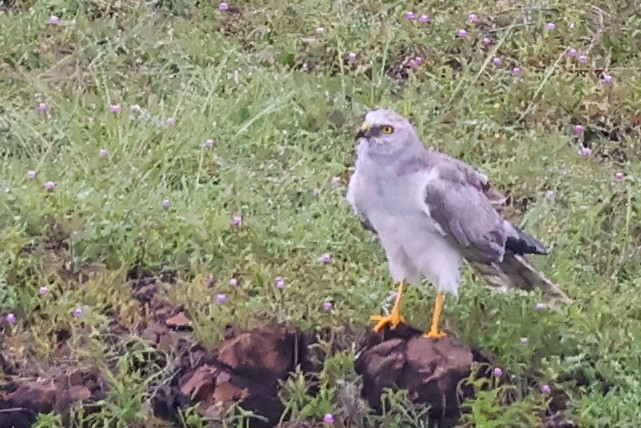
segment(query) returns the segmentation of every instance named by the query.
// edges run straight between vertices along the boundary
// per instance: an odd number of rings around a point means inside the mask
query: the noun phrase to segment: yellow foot
[[[440,339],[448,336],[447,335],[447,334],[441,331],[434,330],[430,330],[430,331],[424,334],[423,336],[430,339]]]
[[[400,315],[400,311],[392,312],[392,314],[386,316],[376,315],[372,315],[370,318],[371,321],[377,322],[373,329],[377,334],[386,327],[384,326],[391,325],[392,330],[393,329],[406,320]]]

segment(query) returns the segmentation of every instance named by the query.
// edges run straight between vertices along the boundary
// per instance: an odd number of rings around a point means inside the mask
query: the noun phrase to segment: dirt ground
[[[241,332],[229,325],[225,338],[212,350],[207,350],[193,340],[189,314],[158,295],[158,277],[151,272],[134,270],[128,275],[133,295],[149,316],[136,333],[154,348],[179,357],[163,362],[169,370],[171,380],[155,393],[152,405],[155,417],[177,424],[177,410],[197,404],[200,413],[214,419],[221,417],[228,406],[238,401],[245,409],[265,417],[267,421],[254,420],[250,426],[259,428],[276,426],[284,410],[277,393],[279,382],[287,378],[297,365],[308,375],[317,372],[324,356],[312,345],[319,342],[319,336],[279,324],[264,324]],[[355,363],[356,372],[362,377],[362,397],[374,411],[381,411],[381,395],[387,387],[407,389],[413,402],[431,404],[430,417],[444,426],[454,426],[463,411],[459,405],[461,398],[470,398],[474,392],[469,386],[456,389],[459,382],[469,376],[473,368],[489,361],[479,353],[471,350],[454,337],[433,341],[422,337],[422,332],[405,324],[377,335],[364,327],[359,339],[361,351]],[[54,411],[66,417],[72,407],[82,404],[85,413],[99,411],[99,402],[111,387],[99,367],[80,367],[59,357],[51,367],[30,373],[17,369],[7,351],[0,354],[0,368],[4,375],[0,377],[0,427],[28,428],[39,414]],[[61,330],[55,354],[64,357],[68,351],[69,333]],[[115,319],[110,324],[109,340],[117,341],[119,336],[129,332]],[[563,421],[550,417],[548,427],[569,427]],[[478,371],[478,376],[490,376],[489,369]]]

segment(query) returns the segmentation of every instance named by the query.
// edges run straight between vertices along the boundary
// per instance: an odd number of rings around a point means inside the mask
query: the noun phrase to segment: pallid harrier
[[[470,166],[445,154],[426,150],[420,140],[415,129],[408,120],[392,110],[380,109],[368,112],[356,138],[358,139],[356,169],[350,180],[346,198],[365,227],[376,235],[386,254],[390,273],[394,281],[399,283],[397,296],[391,314],[386,316],[373,315],[370,320],[377,322],[374,330],[378,332],[388,324],[395,327],[403,321],[399,305],[406,283],[418,284],[423,276],[438,288],[430,331],[426,332],[425,337],[436,339],[447,335],[440,330],[440,320],[446,294],[458,295],[462,260],[467,260],[490,285],[502,287],[515,287],[529,291],[540,286],[547,295],[558,298],[567,303],[572,302],[559,288],[531,266],[524,257],[525,254],[547,254],[544,246],[502,217],[494,207],[505,203],[505,197],[491,187],[486,176],[476,171]]]

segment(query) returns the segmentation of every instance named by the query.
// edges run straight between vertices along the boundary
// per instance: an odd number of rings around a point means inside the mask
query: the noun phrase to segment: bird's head
[[[422,148],[422,145],[414,127],[409,122],[407,119],[394,111],[389,109],[377,109],[369,111],[366,115],[364,121],[359,130],[356,137],[365,154],[373,155],[379,157],[395,157],[414,148]]]

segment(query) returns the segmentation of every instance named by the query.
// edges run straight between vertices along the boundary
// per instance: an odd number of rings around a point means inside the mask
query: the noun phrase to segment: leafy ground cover
[[[341,341],[341,350],[328,358],[311,394],[308,378],[299,373],[280,388],[280,398],[292,424],[422,426],[424,415],[399,395],[382,416],[362,412],[353,362],[357,333],[392,290],[382,252],[342,201],[353,158],[353,136],[363,114],[374,106],[388,106],[411,118],[427,145],[465,160],[492,177],[493,184],[510,195],[509,216],[549,246],[550,254],[534,261],[576,301],[557,312],[540,307],[540,295],[493,294],[467,271],[460,297],[446,302],[445,329],[488,357],[509,384],[481,391],[468,405],[471,412],[459,421],[460,426],[540,426],[564,421],[583,427],[638,426],[641,404],[641,242],[639,184],[641,169],[641,85],[640,68],[641,20],[634,4],[618,0],[581,1],[321,1],[280,2],[272,0],[222,3],[177,1],[26,0],[2,3],[0,18],[0,317],[0,367],[5,377],[48,377],[77,368],[94,402],[90,416],[76,410],[69,418],[89,425],[160,426],[162,417],[154,404],[176,368],[169,363],[185,352],[184,342],[198,342],[204,352],[220,343],[231,327],[241,329],[268,322],[286,323],[306,332],[333,331],[330,341]],[[426,326],[434,292],[428,285],[408,292],[405,313],[413,325]],[[206,426],[207,416],[185,405],[178,410],[182,426]],[[59,413],[46,409],[33,426],[69,426]],[[190,325],[190,331],[161,345],[159,321],[176,329]],[[228,426],[240,426],[250,417],[234,407],[226,414]],[[84,400],[88,391],[75,389],[70,401]]]

